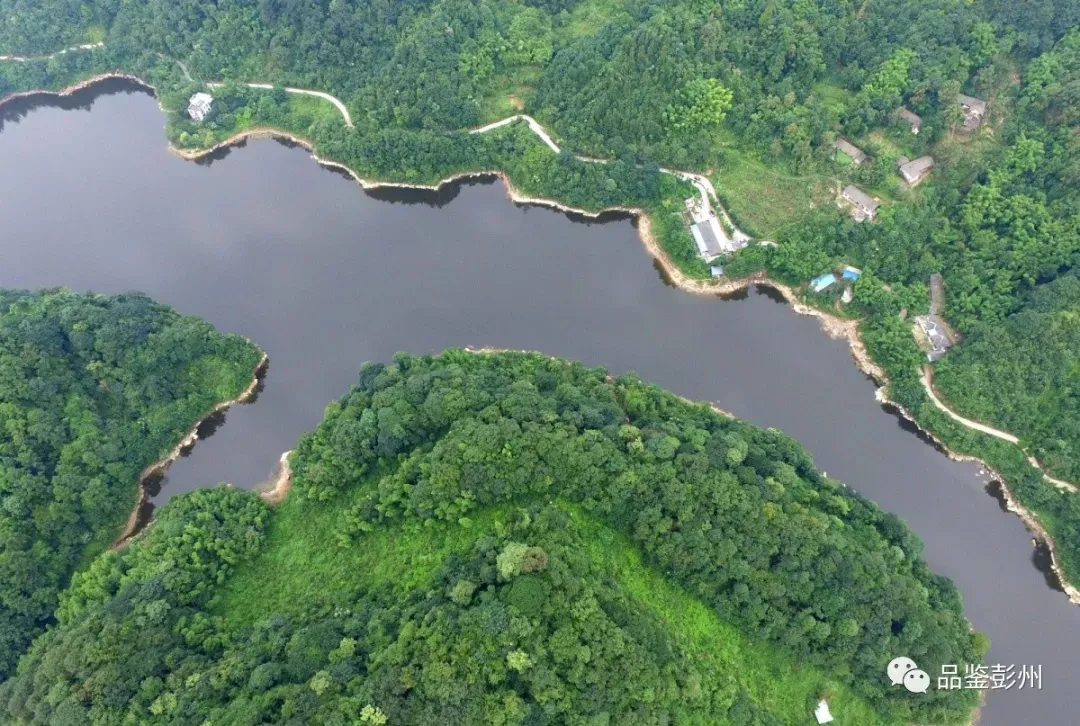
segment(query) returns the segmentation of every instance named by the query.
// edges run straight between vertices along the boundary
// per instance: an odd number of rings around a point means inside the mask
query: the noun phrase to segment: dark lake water
[[[268,477],[282,452],[318,423],[326,404],[349,389],[363,360],[387,360],[399,349],[419,354],[465,345],[531,349],[638,374],[691,399],[709,400],[758,425],[778,427],[803,442],[821,468],[903,517],[925,541],[930,566],[958,582],[970,619],[993,640],[988,663],[1043,666],[1042,691],[991,691],[981,724],[1077,724],[1080,692],[1074,685],[1080,665],[1080,610],[1050,588],[1035,562],[1045,560],[1018,519],[1002,511],[973,466],[950,462],[875,403],[874,385],[855,369],[845,344],[825,337],[817,323],[756,292],[737,302],[692,296],[664,285],[629,220],[587,225],[546,209],[516,207],[498,184],[468,184],[435,194],[391,190],[367,195],[353,182],[316,165],[305,151],[257,140],[206,165],[182,161],[166,151],[160,111],[149,95],[98,91],[65,106],[23,107],[26,116],[3,124],[0,142],[0,285],[11,287],[59,286],[110,293],[138,289],[187,313],[205,317],[222,330],[248,335],[269,353],[272,363],[257,403],[232,408],[214,434],[171,468],[155,500],[222,480],[249,487]]]

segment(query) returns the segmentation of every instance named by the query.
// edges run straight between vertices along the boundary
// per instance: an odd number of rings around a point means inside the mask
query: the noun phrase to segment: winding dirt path
[[[98,43],[84,44],[66,48],[51,54],[34,56],[0,55],[0,61],[27,62],[38,60],[44,60],[60,56],[74,51],[87,50],[104,46],[103,41]]]
[[[313,96],[323,99],[333,104],[342,115],[348,127],[354,128],[350,113],[344,103],[330,94],[324,92],[308,89],[304,89],[292,87],[282,87],[288,93]],[[266,89],[274,89],[274,84],[249,82],[242,84],[251,88]],[[220,82],[207,82],[206,85],[211,88],[217,88],[225,85]],[[182,68],[185,72],[187,68]]]
[[[925,366],[922,371],[921,380],[927,395],[937,408],[957,422],[968,428],[1011,443],[1020,447],[1019,440],[1015,435],[963,417],[948,407],[938,396],[933,386],[931,366]],[[1062,489],[1075,493],[1079,490],[1076,485],[1050,476],[1043,468],[1037,460],[1021,447],[1027,457],[1028,462],[1040,472],[1045,480]]]

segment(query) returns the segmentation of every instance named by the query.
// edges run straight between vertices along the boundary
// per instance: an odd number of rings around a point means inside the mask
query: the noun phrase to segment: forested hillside
[[[1033,454],[1056,473],[1070,481],[1080,481],[1080,317],[1080,278],[1071,274],[1039,289],[1025,307],[998,326],[979,325],[964,346],[942,361],[935,371],[935,384],[948,398],[957,402],[959,411],[976,419],[999,421],[1027,441]]]
[[[292,457],[294,480],[290,498],[271,514],[251,492],[202,490],[170,501],[148,533],[122,552],[105,554],[76,579],[57,611],[61,623],[38,640],[13,679],[0,688],[0,706],[12,722],[379,724],[771,724],[805,722],[819,697],[829,697],[840,724],[963,723],[975,703],[974,691],[932,691],[921,696],[890,688],[881,676],[892,653],[907,652],[932,673],[941,663],[979,662],[986,642],[969,630],[955,586],[926,569],[918,541],[900,520],[817,473],[805,451],[781,433],[742,424],[636,380],[533,354],[475,354],[453,350],[432,359],[396,355],[393,365],[367,364],[351,393],[329,406],[324,424],[301,441]]]
[[[136,486],[140,471],[171,449],[216,403],[232,399],[248,386],[260,352],[241,337],[217,334],[208,323],[175,312],[138,294],[102,296],[55,290],[39,292],[0,290],[0,553],[0,680],[11,674],[18,657],[52,618],[59,594],[77,565],[86,557],[101,551],[115,538],[136,501]]]

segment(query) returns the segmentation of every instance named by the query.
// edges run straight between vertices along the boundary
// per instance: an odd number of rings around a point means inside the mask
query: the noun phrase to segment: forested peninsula
[[[828,698],[839,724],[961,724],[969,720],[977,693],[960,690],[912,694],[881,677],[892,653],[906,652],[933,673],[941,663],[980,662],[986,639],[970,630],[953,583],[927,570],[918,540],[900,520],[816,471],[807,453],[782,433],[742,423],[636,379],[532,353],[473,353],[453,349],[433,358],[397,354],[391,364],[365,364],[352,391],[328,407],[324,422],[292,452],[293,492],[273,510],[255,493],[221,486],[170,499],[153,526],[127,548],[98,556],[61,597],[56,625],[39,638],[0,691],[0,711],[10,723],[550,724],[690,723],[749,726],[805,722],[819,698]]]
[[[12,675],[18,658],[53,619],[58,600],[73,573],[113,543],[138,499],[139,474],[173,447],[216,405],[234,398],[249,386],[262,353],[243,337],[219,334],[203,320],[182,316],[138,293],[108,296],[53,290],[34,292],[0,289],[0,542],[0,680]]]
[[[797,288],[808,304],[860,321],[860,337],[888,381],[888,396],[953,452],[984,459],[1055,539],[1058,566],[1080,583],[1080,507],[1076,495],[1045,480],[1026,458],[1034,455],[1051,476],[1069,480],[1078,471],[1080,379],[1071,347],[1049,343],[1079,312],[1066,282],[1080,258],[1080,171],[1076,128],[1080,115],[1080,6],[1070,0],[955,2],[948,0],[837,2],[759,0],[648,2],[644,0],[439,0],[351,3],[338,0],[240,0],[130,3],[0,0],[0,51],[28,59],[0,62],[0,95],[37,88],[57,89],[105,72],[132,74],[153,85],[168,116],[167,135],[178,148],[206,148],[252,128],[273,127],[308,141],[320,158],[343,164],[365,179],[429,184],[456,174],[486,170],[503,171],[522,193],[589,210],[628,206],[647,213],[660,253],[685,276],[708,281],[709,267],[698,257],[681,212],[692,190],[659,167],[705,172],[740,228],[779,245],[751,245],[723,264],[729,279],[763,274]],[[935,407],[920,381],[926,358],[913,337],[912,318],[928,312],[927,280],[937,272],[945,282],[941,314],[962,341],[941,363],[938,394],[961,415],[1013,432],[1020,447],[971,431]],[[834,203],[838,189],[857,184],[881,204],[873,223],[856,224]],[[524,110],[550,130],[565,151],[556,156],[520,123],[479,135],[467,131]],[[815,294],[806,280],[845,265],[864,270],[846,307],[836,286]],[[187,99],[213,82],[214,110],[201,124],[186,117]],[[929,176],[913,187],[896,172],[901,161],[927,156],[935,161]],[[352,126],[328,100],[284,92],[285,86],[328,92],[346,104]],[[976,124],[969,124],[960,94],[986,105]],[[865,153],[865,161],[836,150],[841,137]],[[587,163],[574,154],[614,160],[608,164]]]

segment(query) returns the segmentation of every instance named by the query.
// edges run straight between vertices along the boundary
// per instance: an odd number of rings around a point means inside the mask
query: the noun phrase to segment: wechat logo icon
[[[892,685],[903,685],[910,693],[924,693],[929,689],[930,683],[929,675],[925,671],[919,670],[916,664],[912,659],[905,657],[896,657],[887,665],[887,674]]]

